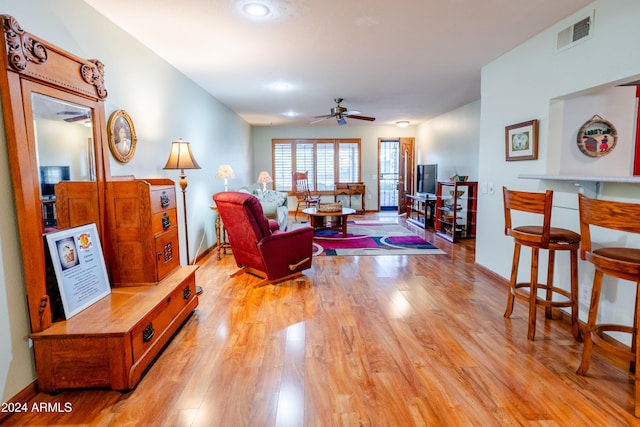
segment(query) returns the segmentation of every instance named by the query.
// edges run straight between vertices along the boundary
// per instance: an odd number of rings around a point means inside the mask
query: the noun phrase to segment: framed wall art
[[[136,148],[137,139],[133,122],[131,118],[125,110],[117,110],[110,115],[107,126],[109,147],[111,152],[115,159],[121,163],[127,163],[132,159]]]
[[[505,141],[506,161],[532,160],[536,160],[538,156],[538,120],[527,121],[505,127]]]

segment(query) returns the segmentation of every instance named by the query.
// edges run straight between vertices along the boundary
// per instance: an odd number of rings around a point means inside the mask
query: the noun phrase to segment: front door
[[[379,175],[378,189],[379,187],[379,207],[381,211],[396,211],[398,208],[398,179],[399,153],[400,148],[399,139],[384,139],[380,138],[378,142]]]
[[[406,200],[405,193],[413,193],[413,162],[414,138],[379,138],[378,142],[379,174],[379,180],[378,184],[379,192],[379,207],[381,211],[397,210],[400,215],[406,213]]]
[[[414,149],[414,138],[400,138],[398,177],[398,214],[401,215],[406,213],[406,194],[412,194],[414,186],[414,161],[413,157]]]

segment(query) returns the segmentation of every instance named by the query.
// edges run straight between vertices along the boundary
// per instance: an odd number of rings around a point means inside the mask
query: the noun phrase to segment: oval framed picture
[[[577,136],[577,144],[580,151],[584,154],[591,157],[601,157],[610,153],[614,148],[617,142],[617,132],[615,127],[608,121],[595,114],[591,119],[584,124],[580,129]]]
[[[121,163],[127,163],[132,159],[136,149],[137,139],[133,122],[131,118],[125,110],[116,110],[110,116],[107,125],[108,139],[110,151],[117,161]]]

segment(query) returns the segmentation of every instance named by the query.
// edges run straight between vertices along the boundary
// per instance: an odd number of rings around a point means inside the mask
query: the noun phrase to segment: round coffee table
[[[347,233],[347,221],[348,215],[354,214],[356,211],[350,208],[342,208],[342,211],[330,212],[319,212],[316,207],[311,207],[303,210],[302,212],[310,216],[310,224],[314,230],[315,235],[317,231],[326,230],[334,230],[342,232],[342,237],[346,239]]]

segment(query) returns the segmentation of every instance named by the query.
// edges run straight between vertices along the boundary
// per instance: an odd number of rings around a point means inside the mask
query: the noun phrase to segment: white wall
[[[186,171],[189,184],[187,189],[190,254],[192,259],[204,235],[203,247],[208,248],[216,242],[210,207],[212,193],[223,190],[223,182],[213,178],[220,163],[232,163],[239,180],[254,180],[251,153],[251,129],[249,125],[198,86],[81,1],[75,0],[58,0],[54,2],[39,0],[4,0],[1,13],[12,15],[24,29],[82,58],[98,58],[105,64],[105,82],[109,95],[105,103],[106,116],[119,109],[125,109],[133,119],[138,138],[137,148],[132,162],[122,165],[111,159],[112,175],[134,175],[139,178],[166,177],[178,181],[178,171],[166,171],[162,169],[168,157],[171,142],[181,137],[191,143],[193,153],[202,169]],[[12,397],[35,379],[32,352],[28,345],[29,322],[25,301],[25,288],[14,203],[1,203],[0,208],[0,342],[0,391],[2,402]],[[0,135],[0,184],[3,197],[11,197],[12,189],[5,135],[3,130]],[[182,198],[178,196],[180,240],[184,247]],[[181,252],[182,264],[187,263],[184,248]]]
[[[360,138],[362,153],[362,179],[366,188],[366,202],[365,206],[367,210],[376,210],[378,205],[378,161],[377,157],[378,149],[378,138],[415,137],[416,126],[410,126],[406,128],[399,128],[393,125],[377,126],[360,126],[349,124],[345,126],[317,126],[299,127],[265,126],[253,128],[253,149],[254,175],[251,182],[255,182],[258,172],[262,170],[272,171],[272,139],[317,138]],[[238,182],[237,187],[245,184]]]
[[[615,124],[621,136],[616,152],[630,152],[633,132],[632,103],[622,95],[625,108],[621,111],[616,105],[607,105],[607,99],[586,104],[575,98],[640,74],[640,27],[636,24],[640,18],[640,3],[635,0],[600,0],[538,35],[484,67],[482,71],[482,86],[479,164],[480,193],[475,261],[506,278],[509,274],[513,242],[503,235],[503,221],[495,221],[502,211],[501,187],[535,191],[550,188],[555,190],[553,218],[554,225],[577,230],[577,189],[573,183],[519,179],[518,174],[556,174],[560,171],[583,171],[585,175],[591,175],[590,170],[595,170],[593,163],[602,162],[571,155],[573,148],[564,145],[575,145],[578,128],[595,113]],[[540,119],[539,146],[539,159],[535,161],[506,162],[504,148],[504,126],[532,119]],[[559,54],[554,54],[555,33],[581,18],[595,7],[594,31],[591,38]],[[602,313],[617,313],[628,321],[632,320],[633,298],[628,298],[627,286],[614,288],[602,304]],[[640,199],[639,186],[605,184],[602,197]],[[590,288],[593,277],[592,267],[581,262],[580,267],[580,286]],[[568,258],[561,256],[558,260],[560,267],[556,277],[568,277]],[[607,166],[614,176],[613,168],[629,169],[629,161],[611,154],[619,163]],[[495,192],[491,194],[481,192],[490,183],[494,184]],[[586,306],[581,304],[581,319],[586,319]],[[567,117],[579,109],[582,117]],[[582,101],[590,98],[586,94]]]
[[[435,118],[419,126],[416,154],[416,164],[438,164],[438,181],[448,180],[456,174],[469,176],[470,182],[478,179],[478,158],[480,127],[480,101],[478,100]]]

